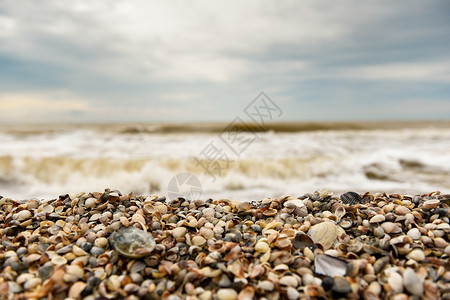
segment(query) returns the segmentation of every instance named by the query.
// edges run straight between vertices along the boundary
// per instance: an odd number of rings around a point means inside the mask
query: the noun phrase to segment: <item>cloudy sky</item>
[[[450,108],[450,2],[446,1],[288,1],[224,1],[56,0],[0,0],[0,122],[96,121],[226,121],[242,115],[242,111],[260,91],[265,91],[283,111],[282,120],[449,119]]]

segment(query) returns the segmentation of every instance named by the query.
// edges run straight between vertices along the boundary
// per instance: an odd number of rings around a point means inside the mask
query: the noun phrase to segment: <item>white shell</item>
[[[334,223],[326,221],[321,223],[320,223],[313,226],[309,229],[308,234],[311,238],[316,244],[318,243],[322,245],[324,249],[325,250],[329,249],[334,243],[336,240],[338,232],[337,226]]]

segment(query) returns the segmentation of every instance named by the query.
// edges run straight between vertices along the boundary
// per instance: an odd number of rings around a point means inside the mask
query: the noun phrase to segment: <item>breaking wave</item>
[[[203,197],[221,197],[242,200],[253,200],[268,197],[278,197],[284,194],[299,195],[326,187],[331,191],[338,193],[349,190],[378,192],[400,192],[410,194],[429,192],[435,190],[450,191],[450,130],[446,128],[427,128],[380,130],[328,130],[285,133],[271,132],[247,133],[248,137],[255,137],[254,141],[238,155],[221,140],[218,134],[205,132],[164,134],[140,132],[136,134],[121,133],[116,130],[99,130],[84,126],[60,130],[45,130],[31,134],[20,134],[6,130],[0,133],[0,195],[21,199],[30,197],[53,198],[69,192],[100,191],[107,187],[117,189],[126,193],[167,195],[168,184],[175,175],[185,172],[192,173],[200,179]],[[211,142],[227,156],[226,165],[216,173],[208,174],[199,162],[208,165],[219,162],[203,158],[206,148]]]

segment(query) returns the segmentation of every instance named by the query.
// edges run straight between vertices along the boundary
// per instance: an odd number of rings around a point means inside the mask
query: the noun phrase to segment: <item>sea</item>
[[[193,199],[227,199],[241,201],[249,201],[290,195],[296,197],[309,193],[326,189],[336,195],[348,191],[378,193],[399,193],[409,195],[423,194],[438,191],[450,193],[450,121],[394,122],[380,122],[295,122],[266,124],[262,127],[250,124],[195,123],[27,124],[0,124],[0,195],[18,200],[31,199],[53,199],[64,194],[110,190],[119,190],[122,194],[149,195],[154,194],[172,199],[178,197]]]

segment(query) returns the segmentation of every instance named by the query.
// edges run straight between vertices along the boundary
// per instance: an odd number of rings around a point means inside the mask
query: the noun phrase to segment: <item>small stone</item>
[[[90,253],[95,256],[97,257],[98,256],[104,253],[105,251],[105,249],[98,247],[95,246],[91,248]]]
[[[53,273],[53,268],[54,267],[46,265],[48,266],[43,266],[38,269],[38,272],[39,276],[43,281],[49,278]]]

